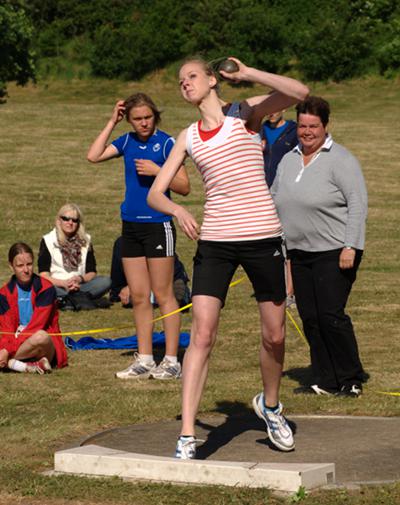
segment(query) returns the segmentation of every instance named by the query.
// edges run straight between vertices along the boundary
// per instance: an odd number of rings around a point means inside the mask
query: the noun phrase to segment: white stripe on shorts
[[[166,256],[173,256],[174,254],[174,241],[172,229],[171,224],[170,222],[163,222],[164,226],[166,241]]]

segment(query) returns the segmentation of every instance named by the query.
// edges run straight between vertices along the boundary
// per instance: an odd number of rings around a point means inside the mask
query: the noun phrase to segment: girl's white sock
[[[27,366],[25,362],[20,361],[16,359],[10,359],[8,362],[8,368],[11,370],[18,372],[25,372]]]

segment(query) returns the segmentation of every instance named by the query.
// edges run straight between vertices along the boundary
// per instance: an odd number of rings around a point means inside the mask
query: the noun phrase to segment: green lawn
[[[180,411],[180,384],[150,381],[138,385],[114,380],[113,372],[126,366],[132,357],[120,351],[87,351],[69,354],[70,367],[45,377],[0,373],[1,403],[0,417],[1,449],[0,472],[0,504],[155,504],[280,504],[288,501],[263,490],[256,490],[125,483],[117,479],[106,480],[71,477],[44,477],[40,472],[52,469],[53,451],[84,436],[107,428],[174,418]],[[163,111],[162,128],[174,134],[196,118],[196,113],[179,98],[177,86],[159,73],[153,79],[139,83],[122,83],[117,81],[51,82],[28,88],[9,87],[10,99],[0,109],[1,155],[0,159],[2,216],[0,223],[0,282],[5,282],[10,274],[6,259],[9,246],[17,240],[27,241],[37,250],[41,236],[52,228],[57,209],[68,200],[78,203],[85,212],[87,229],[93,238],[100,273],[109,273],[112,243],[120,231],[119,208],[124,189],[122,160],[94,166],[86,161],[87,148],[108,119],[115,101],[139,90],[148,92]],[[371,79],[340,84],[318,85],[312,91],[329,99],[333,110],[331,129],[335,139],[349,148],[361,160],[369,191],[369,213],[366,253],[348,306],[356,329],[363,363],[371,376],[361,399],[344,401],[333,398],[306,398],[293,395],[293,390],[307,374],[309,360],[306,346],[290,323],[287,328],[287,354],[281,395],[288,414],[307,413],[400,416],[400,398],[379,392],[400,392],[400,343],[398,326],[400,319],[399,260],[400,212],[398,203],[400,146],[397,124],[400,107],[400,82]],[[201,406],[201,413],[213,412],[219,400],[248,403],[260,387],[258,360],[259,325],[256,307],[248,281],[231,289],[221,320],[218,340],[212,360],[208,385]],[[135,332],[130,311],[115,306],[111,309],[77,314],[61,313],[62,331],[75,331],[119,325],[131,325],[128,329],[113,332],[105,336],[124,336]],[[311,504],[395,504],[400,502],[400,483],[394,485],[350,491],[316,492],[304,501]],[[193,191],[183,201],[200,220],[203,200],[202,184],[192,166],[188,164]],[[190,272],[195,244],[179,234],[178,251]],[[231,98],[245,95],[253,90],[225,88],[225,94]],[[183,316],[183,331],[190,328],[190,313]],[[127,130],[124,123],[118,126],[116,136]]]

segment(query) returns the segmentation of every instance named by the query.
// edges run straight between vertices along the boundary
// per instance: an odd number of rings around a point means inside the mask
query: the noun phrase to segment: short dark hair
[[[9,250],[8,255],[8,260],[10,264],[12,264],[15,257],[19,254],[23,253],[27,253],[31,255],[32,259],[34,258],[34,254],[32,249],[28,244],[21,242],[17,242],[12,245]]]
[[[127,97],[124,104],[125,106],[125,115],[127,122],[129,119],[129,114],[131,109],[135,107],[148,106],[152,111],[154,115],[155,119],[155,126],[161,121],[161,112],[156,106],[152,99],[144,93],[137,93]]]
[[[305,100],[297,104],[296,108],[297,116],[297,121],[300,114],[310,114],[319,117],[324,127],[328,124],[329,120],[330,112],[330,107],[328,102],[322,98],[317,96],[308,96]]]

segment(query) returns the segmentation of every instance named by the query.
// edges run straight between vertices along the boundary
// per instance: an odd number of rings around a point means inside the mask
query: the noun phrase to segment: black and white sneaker
[[[362,386],[357,384],[350,384],[342,386],[341,390],[337,393],[337,396],[343,397],[347,397],[358,398],[362,393]]]

